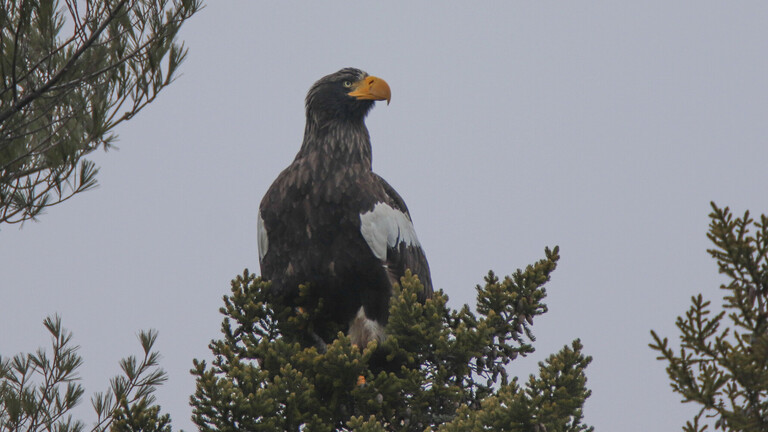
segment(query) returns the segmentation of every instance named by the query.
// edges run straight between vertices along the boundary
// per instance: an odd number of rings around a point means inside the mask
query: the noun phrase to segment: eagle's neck
[[[370,139],[368,131],[363,120],[353,121],[348,119],[319,121],[312,116],[308,116],[302,147],[296,157],[297,162],[309,163],[316,174],[320,174],[342,169],[347,170],[356,168],[370,171],[372,167],[372,156]]]

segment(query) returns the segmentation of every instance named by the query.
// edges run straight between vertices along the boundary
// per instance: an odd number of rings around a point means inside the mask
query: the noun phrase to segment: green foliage
[[[11,358],[0,358],[0,432],[35,431],[78,432],[87,429],[82,421],[73,419],[69,411],[81,401],[84,391],[78,380],[77,370],[82,364],[82,359],[77,353],[78,347],[71,344],[71,334],[62,328],[60,317],[45,319],[44,324],[52,337],[52,354],[40,348],[35,354],[19,354]],[[140,333],[139,337],[144,354],[141,359],[131,356],[120,361],[122,375],[112,378],[109,390],[95,395],[91,401],[97,415],[96,423],[88,430],[102,432],[111,428],[116,431],[170,432],[168,415],[159,417],[159,407],[153,405],[155,388],[166,380],[166,373],[157,367],[158,353],[152,351],[157,335],[154,331]]]
[[[160,415],[160,407],[156,405],[151,407],[151,401],[147,398],[142,398],[132,405],[128,404],[127,400],[123,399],[120,401],[120,405],[113,416],[114,421],[111,428],[111,432],[172,432],[171,421],[169,414]]]
[[[0,174],[0,223],[15,223],[34,218],[45,208],[95,186],[97,170],[93,163],[81,158],[98,148],[108,149],[116,139],[113,130],[118,124],[131,118],[154,99],[174,79],[176,70],[186,55],[186,49],[175,40],[181,25],[199,9],[202,0],[99,0],[67,1],[64,8],[55,0],[30,1],[4,0],[0,9]],[[61,37],[64,28],[72,29],[69,36]]]
[[[589,395],[583,370],[592,359],[583,355],[578,340],[541,364],[540,377],[531,377],[524,390],[519,387],[515,378],[510,381],[506,365],[516,358],[533,352],[533,319],[546,311],[544,286],[559,259],[557,248],[546,251],[546,258],[501,280],[491,272],[477,289],[477,314],[465,306],[458,310],[447,308],[447,297],[441,290],[422,305],[416,298],[423,286],[410,273],[403,277],[392,298],[386,339],[358,350],[341,331],[324,353],[303,343],[310,312],[278,307],[268,301],[268,283],[246,271],[232,282],[231,295],[224,297],[222,338],[209,344],[216,358],[211,365],[196,359],[192,372],[197,378],[197,389],[192,398],[193,419],[201,431],[385,431],[476,430],[477,425],[486,424],[506,430],[526,430],[525,425],[548,431],[573,431],[592,430],[581,424],[583,402]]]
[[[498,392],[482,401],[482,410],[471,410],[466,406],[461,407],[455,420],[438,429],[442,432],[463,431],[552,431],[593,431],[591,427],[581,424],[583,403],[591,393],[586,387],[586,378],[583,371],[591,361],[591,357],[585,357],[581,352],[582,346],[579,340],[574,340],[570,349],[567,345],[559,352],[550,356],[547,361],[538,363],[540,368],[539,377],[531,376],[523,389],[518,384],[515,378],[509,386],[502,386]]]
[[[701,405],[700,412],[682,428],[688,432],[707,431],[706,418],[714,418],[714,428],[732,431],[768,431],[768,218],[763,214],[758,222],[752,219],[748,211],[740,218],[734,218],[728,208],[720,209],[713,203],[708,237],[716,246],[708,252],[717,260],[719,270],[729,281],[720,286],[725,292],[721,311],[713,310],[711,303],[700,294],[692,298],[692,305],[685,315],[677,318],[676,324],[680,332],[680,348],[678,353],[670,347],[667,337],[662,338],[652,331],[653,342],[649,346],[660,353],[659,359],[666,361],[672,388],[683,396],[683,402],[693,402]]]

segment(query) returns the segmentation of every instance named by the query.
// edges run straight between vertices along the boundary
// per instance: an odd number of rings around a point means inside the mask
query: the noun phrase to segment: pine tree
[[[768,430],[768,218],[764,214],[755,222],[748,211],[740,218],[734,218],[728,207],[721,209],[713,203],[708,237],[716,247],[708,251],[717,262],[720,273],[725,275],[729,281],[719,287],[725,291],[721,309],[716,309],[700,293],[692,298],[692,304],[688,311],[675,322],[679,330],[680,349],[676,352],[670,345],[667,337],[662,338],[653,331],[650,347],[660,353],[659,359],[667,362],[667,370],[673,390],[682,395],[683,401],[699,404],[701,409],[682,429],[687,432],[698,432],[707,430],[712,422],[715,430],[762,432]]]
[[[202,0],[65,0],[65,8],[56,0],[1,0],[0,18],[0,223],[17,223],[34,218],[47,208],[95,186],[97,169],[85,156],[98,148],[109,149],[115,140],[114,128],[123,121],[129,120],[154,99],[174,78],[178,67],[186,55],[186,49],[175,40],[182,24],[199,9]],[[69,36],[61,37],[64,28],[72,28]]]
[[[201,431],[473,431],[477,430],[562,432],[591,431],[582,421],[582,407],[589,394],[584,371],[592,359],[584,355],[578,339],[540,364],[539,376],[531,376],[524,384],[507,373],[509,363],[534,351],[533,319],[547,311],[544,286],[559,259],[557,247],[538,262],[501,280],[491,271],[485,278],[485,286],[477,286],[476,314],[467,305],[455,311],[447,306],[448,298],[441,290],[422,305],[416,298],[422,288],[417,278],[407,273],[392,297],[386,338],[379,346],[375,341],[360,350],[342,332],[324,351],[301,345],[302,333],[311,321],[310,311],[298,310],[269,303],[268,283],[246,271],[231,282],[231,294],[224,297],[222,337],[209,345],[216,358],[211,365],[196,359],[192,372],[197,378],[197,390],[192,397],[193,419]]]
[[[41,349],[34,353],[18,354],[11,358],[0,357],[0,432],[78,432],[86,430],[85,422],[72,419],[70,411],[81,402],[85,390],[79,383],[78,371],[83,361],[77,352],[79,347],[72,344],[72,334],[62,327],[59,316],[45,319],[44,324],[52,339],[51,353]],[[170,432],[170,416],[159,414],[159,407],[154,404],[154,390],[166,380],[166,373],[158,367],[159,354],[152,350],[158,334],[153,331],[139,333],[143,357],[128,356],[119,362],[123,373],[111,379],[109,389],[92,397],[91,402],[97,417],[93,426],[87,429],[92,432],[130,432],[134,431],[155,432]]]

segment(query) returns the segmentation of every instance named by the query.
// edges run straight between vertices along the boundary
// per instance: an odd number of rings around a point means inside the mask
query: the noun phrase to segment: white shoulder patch
[[[268,239],[266,230],[263,219],[259,211],[257,214],[257,240],[259,255],[259,262],[263,259],[267,252],[268,248]]]
[[[393,208],[385,203],[379,202],[374,206],[373,210],[360,214],[361,228],[361,233],[374,254],[378,258],[383,261],[386,261],[387,253],[387,247],[394,247],[403,241],[406,245],[413,246],[420,246],[412,223],[406,214]]]

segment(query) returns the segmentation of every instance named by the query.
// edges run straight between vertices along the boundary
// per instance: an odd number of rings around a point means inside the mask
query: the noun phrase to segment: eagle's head
[[[324,77],[317,81],[308,92],[306,99],[307,116],[312,118],[321,123],[332,120],[350,121],[355,122],[363,120],[372,107],[376,100],[385,100],[389,103],[391,96],[390,88],[384,79],[369,75],[365,72],[354,68],[346,68]]]

